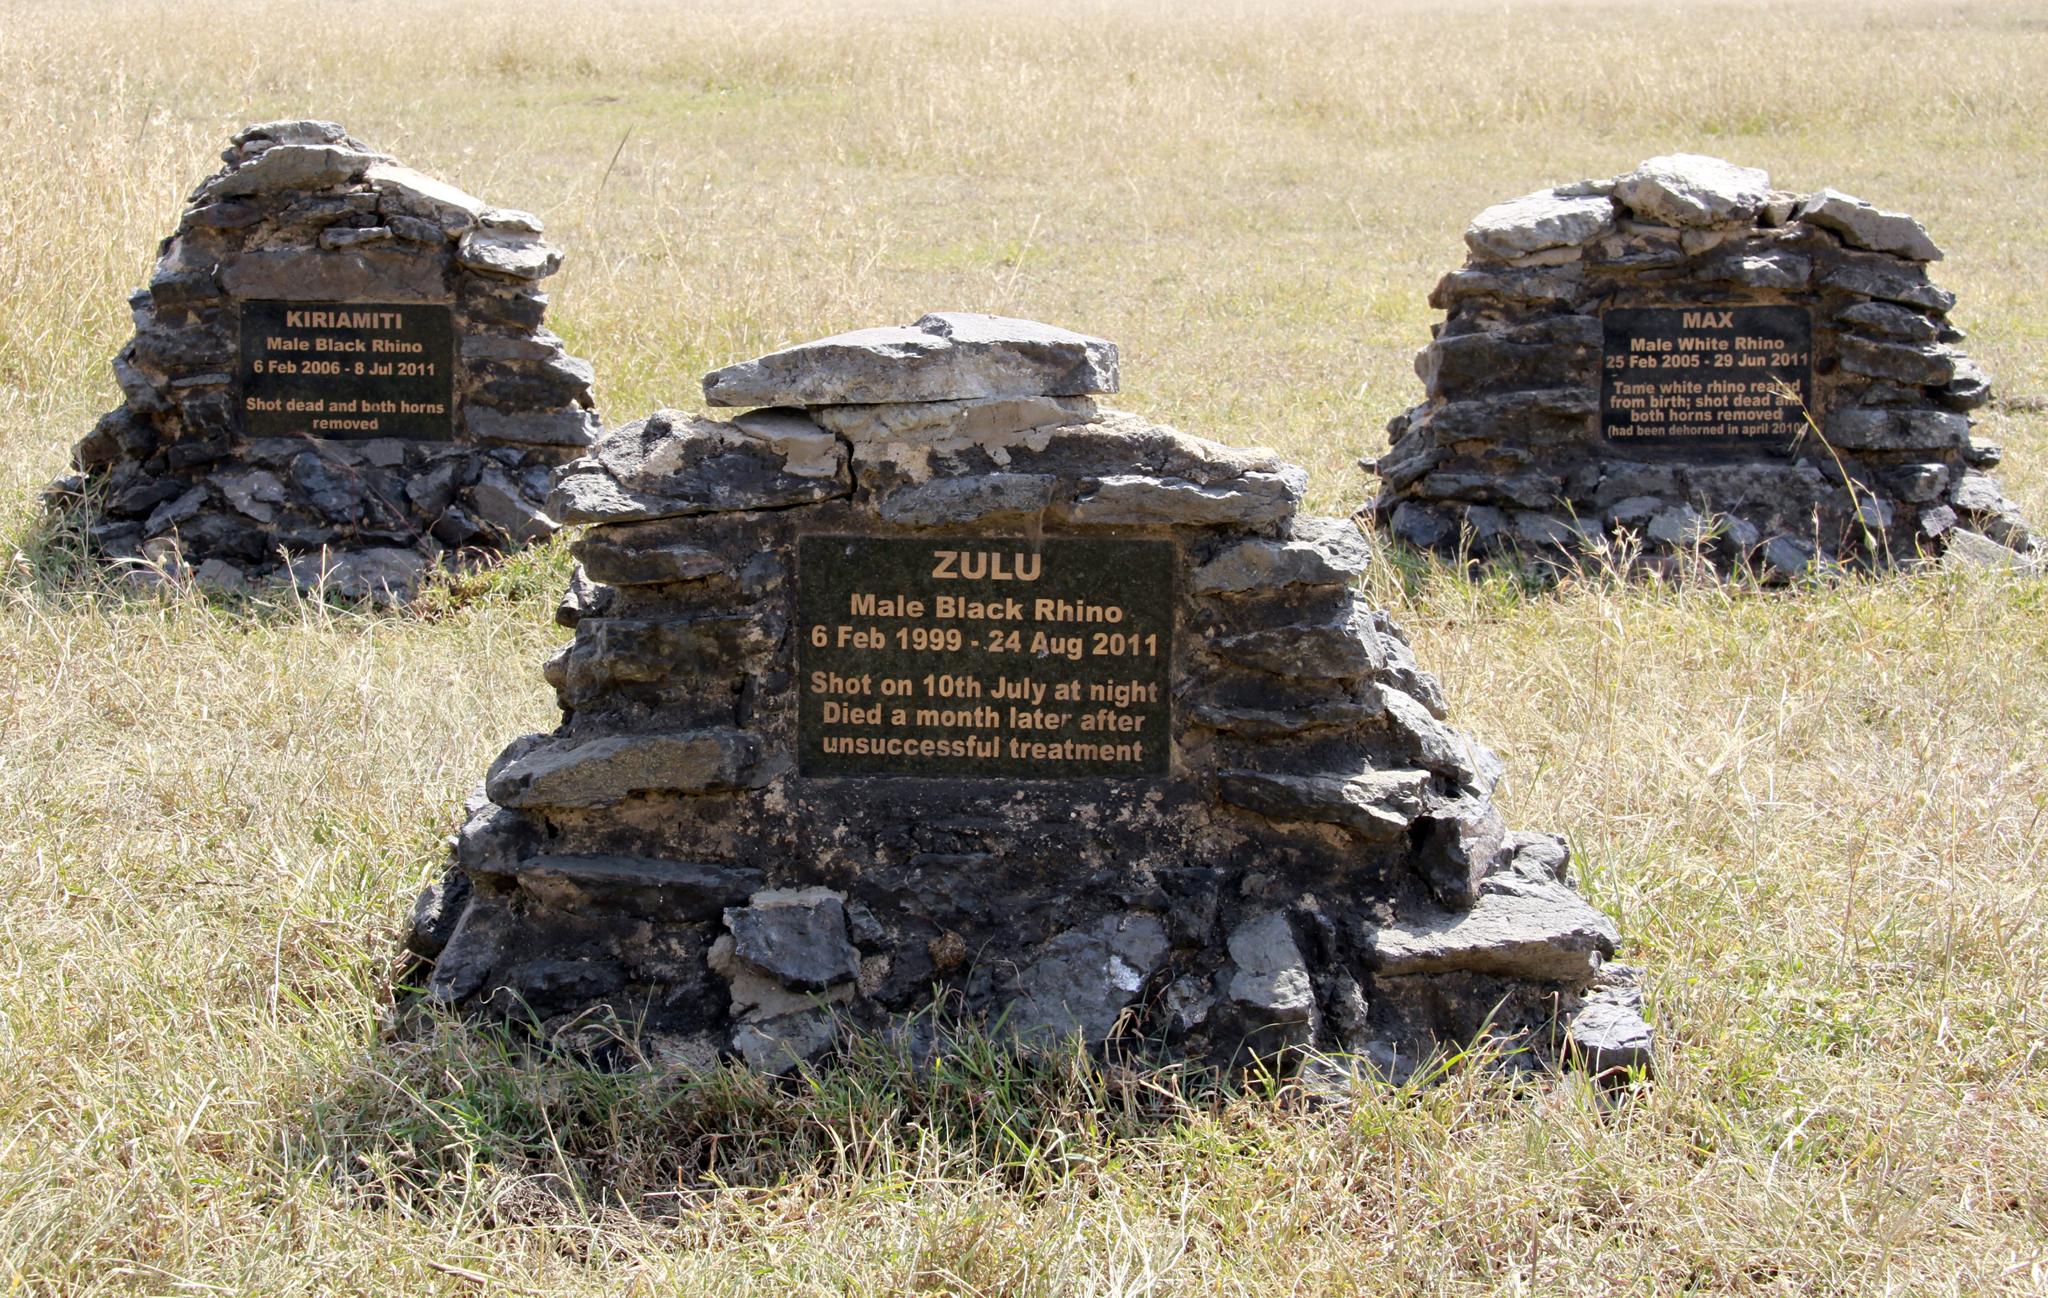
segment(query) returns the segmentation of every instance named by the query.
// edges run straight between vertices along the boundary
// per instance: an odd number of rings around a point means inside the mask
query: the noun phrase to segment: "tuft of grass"
[[[1468,216],[1491,201],[1679,148],[1720,152],[1803,189],[1828,183],[1922,217],[1951,254],[1936,270],[2006,398],[1982,418],[2009,493],[2048,520],[2045,307],[2048,25],[2025,3],[1374,5],[788,3],[456,6],[238,1],[149,12],[59,0],[0,13],[0,850],[0,1289],[26,1294],[684,1294],[2039,1293],[2048,1289],[2047,587],[2002,574],[1827,579],[1797,593],[1576,572],[1554,585],[1383,556],[1371,583],[1449,689],[1454,717],[1507,759],[1512,822],[1572,837],[1581,888],[1622,923],[1665,1038],[1655,1084],[1610,1107],[1575,1080],[1518,1092],[1465,1062],[1432,1087],[1319,1102],[1288,1086],[1224,1095],[1064,1059],[1022,1066],[971,1040],[936,1070],[879,1045],[790,1090],[740,1075],[595,1070],[435,1018],[394,1018],[395,933],[463,797],[507,739],[556,721],[538,666],[565,636],[550,620],[567,561],[559,545],[438,587],[408,612],[141,589],[79,563],[75,534],[41,520],[33,499],[114,392],[105,361],[130,330],[123,302],[225,135],[246,120],[315,113],[501,204],[538,210],[568,254],[549,319],[596,368],[610,421],[693,401],[704,370],[804,337],[948,307],[1016,312],[1106,334],[1125,347],[1126,405],[1231,443],[1268,443],[1313,469],[1315,508],[1348,512],[1366,487],[1351,465],[1419,390],[1409,365]]]

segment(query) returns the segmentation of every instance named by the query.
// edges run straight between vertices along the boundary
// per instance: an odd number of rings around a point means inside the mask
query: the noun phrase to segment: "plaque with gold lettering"
[[[1617,308],[1603,312],[1603,359],[1601,381],[1601,431],[1610,443],[1620,445],[1697,445],[1784,453],[1804,433],[1812,396],[1811,312],[1793,305],[1745,307]]]
[[[453,433],[454,335],[451,310],[447,305],[295,302],[252,300],[241,303],[237,407],[245,437],[310,437],[352,440],[379,438],[446,439]]]
[[[1164,775],[1169,772],[1176,549],[1170,542],[1149,540],[871,537],[814,535],[799,538],[796,582],[799,770],[802,775],[992,776],[1031,779]]]

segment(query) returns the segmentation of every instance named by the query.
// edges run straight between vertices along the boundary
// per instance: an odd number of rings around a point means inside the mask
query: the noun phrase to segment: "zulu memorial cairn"
[[[75,447],[75,474],[52,489],[57,501],[89,500],[88,541],[108,560],[141,558],[229,590],[284,577],[350,597],[403,595],[431,565],[459,555],[502,551],[552,534],[544,504],[552,471],[594,441],[590,366],[564,354],[559,339],[542,327],[547,300],[538,283],[560,265],[533,215],[493,207],[362,146],[332,122],[292,121],[253,126],[235,137],[221,170],[197,187],[175,233],[164,242],[148,286],[130,299],[137,332],[112,363],[125,401]]]
[[[1989,475],[1999,448],[1972,442],[1970,412],[1990,399],[1988,378],[1954,347],[1963,337],[1947,319],[1955,297],[1929,281],[1926,266],[1943,255],[1917,222],[1829,189],[1805,197],[1773,189],[1765,172],[1694,154],[1651,159],[1629,174],[1539,192],[1484,210],[1466,232],[1468,264],[1444,277],[1429,300],[1446,315],[1416,363],[1428,399],[1390,422],[1391,449],[1367,466],[1382,482],[1369,516],[1407,544],[1446,553],[1515,551],[1538,556],[1597,548],[1610,537],[1632,536],[1652,564],[1697,548],[1722,568],[1748,566],[1771,580],[1790,580],[1831,565],[1881,566],[1958,549],[1978,558],[2038,554],[2041,544]]]
[[[844,1028],[929,1038],[934,998],[1028,1047],[1068,1041],[1214,1063],[1295,1062],[1308,1046],[1401,1077],[1437,1049],[1491,1031],[1527,1067],[1578,1050],[1597,1067],[1646,1062],[1649,1035],[1611,923],[1571,891],[1561,839],[1507,830],[1493,802],[1497,759],[1446,723],[1444,698],[1392,624],[1354,591],[1368,552],[1352,523],[1297,515],[1306,475],[1264,451],[1231,449],[1094,403],[1119,380],[1112,344],[1041,324],[976,314],[940,314],[800,345],[707,376],[711,405],[756,408],[726,420],[665,411],[612,432],[559,475],[549,513],[584,527],[564,616],[575,637],[544,669],[563,710],[559,729],[515,741],[495,762],[454,843],[451,871],[419,899],[411,933],[433,999],[560,1030],[638,1031],[651,1057],[782,1070],[821,1056]]]

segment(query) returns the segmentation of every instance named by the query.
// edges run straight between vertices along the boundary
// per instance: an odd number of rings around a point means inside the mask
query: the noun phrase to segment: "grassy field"
[[[1120,340],[1128,406],[1224,441],[1273,444],[1312,469],[1318,508],[1354,506],[1383,421],[1418,395],[1409,365],[1468,216],[1490,201],[1684,147],[1766,167],[1788,188],[1834,186],[1921,216],[1951,254],[1936,270],[2004,395],[1979,432],[2008,446],[2007,491],[2048,519],[2048,18],[2033,4],[1326,5],[656,4],[0,4],[0,599],[0,1294],[658,1294],[2048,1293],[2048,590],[2010,577],[1910,576],[1794,597],[1576,582],[1543,597],[1442,573],[1374,579],[1449,688],[1456,718],[1503,753],[1514,822],[1568,832],[1582,853],[1581,887],[1629,933],[1665,1037],[1657,1085],[1610,1109],[1574,1080],[1515,1094],[1464,1068],[1433,1089],[1314,1108],[1287,1091],[1213,1100],[1153,1080],[964,1057],[933,1077],[869,1056],[788,1097],[743,1077],[595,1076],[446,1023],[389,1023],[395,933],[460,799],[504,740],[553,720],[539,670],[566,561],[549,549],[407,618],[121,595],[67,565],[37,528],[33,496],[115,393],[105,362],[128,333],[123,300],[228,133],[247,120],[317,114],[495,201],[540,211],[568,255],[553,323],[596,367],[611,420],[693,402],[704,369],[819,333],[952,308],[1024,313]]]

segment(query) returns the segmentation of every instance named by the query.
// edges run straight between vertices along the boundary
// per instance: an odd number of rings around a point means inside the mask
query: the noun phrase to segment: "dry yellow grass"
[[[1417,388],[1407,368],[1466,217],[1492,199],[1690,147],[1919,213],[1944,245],[1970,347],[2011,398],[2048,394],[2048,20],[2030,5],[1031,6],[839,3],[815,10],[753,1],[721,6],[220,4],[148,8],[0,3],[0,528],[0,906],[0,1291],[23,1293],[2048,1293],[2048,592],[2013,579],[1903,578],[1791,598],[1575,583],[1542,598],[1439,574],[1378,580],[1471,727],[1508,759],[1514,820],[1570,832],[1585,858],[1581,885],[1631,933],[1667,1037],[1658,1085],[1607,1113],[1576,1082],[1515,1096],[1468,1069],[1434,1090],[1308,1112],[1286,1095],[1194,1104],[1079,1071],[1022,1072],[974,1057],[931,1079],[872,1058],[783,1101],[740,1078],[683,1085],[513,1058],[451,1024],[383,1039],[393,932],[459,799],[504,739],[551,720],[539,672],[562,558],[539,553],[423,620],[122,598],[65,569],[34,526],[32,497],[113,392],[104,361],[127,333],[123,298],[212,154],[240,122],[313,112],[500,202],[540,210],[571,259],[557,282],[556,327],[595,362],[612,419],[692,399],[702,370],[785,341],[944,307],[1012,311],[1107,334],[1126,345],[1126,405],[1230,442],[1271,442],[1316,471],[1316,504],[1339,509],[1363,493],[1350,462]],[[1988,415],[2008,490],[2048,519],[2048,419],[2023,400]]]

